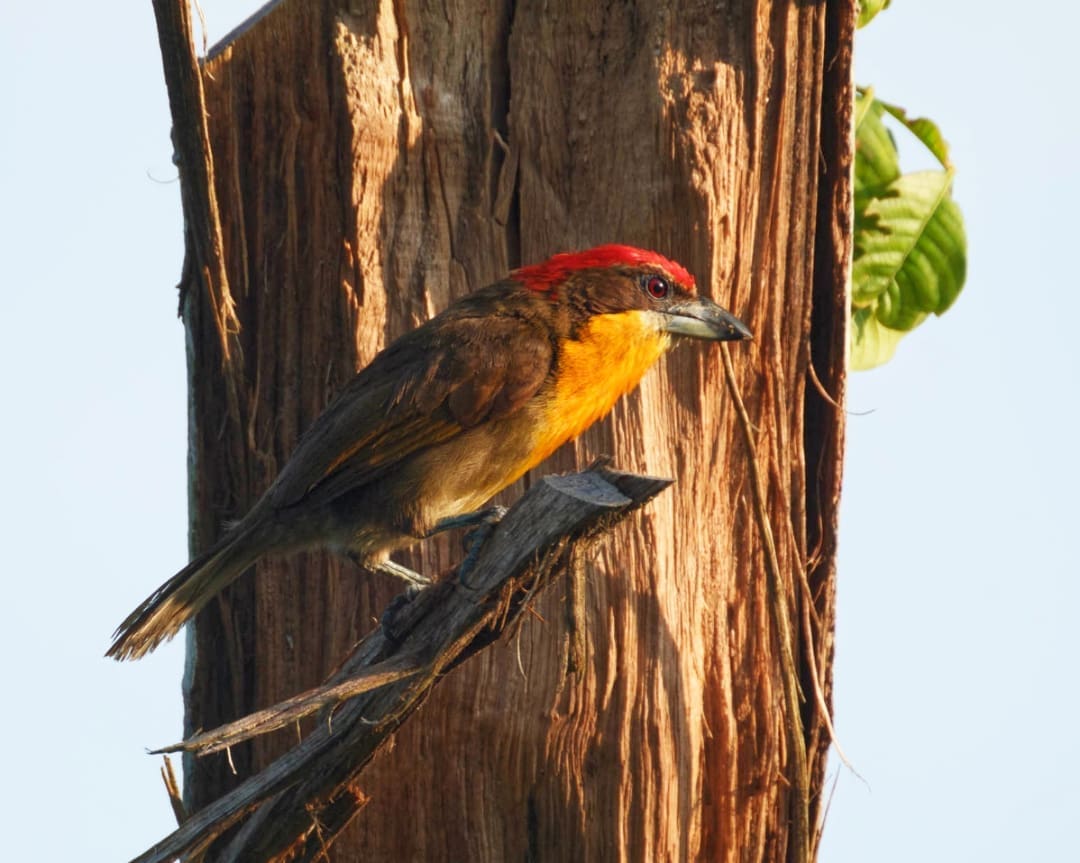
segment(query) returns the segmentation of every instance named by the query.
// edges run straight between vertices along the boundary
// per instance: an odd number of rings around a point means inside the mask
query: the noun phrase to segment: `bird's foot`
[[[467,588],[471,587],[467,577],[475,565],[482,548],[507,511],[505,507],[499,506],[494,506],[488,509],[469,514],[473,519],[474,528],[467,533],[465,539],[467,555],[458,568],[458,582]]]
[[[380,625],[386,638],[395,644],[400,644],[408,633],[400,630],[397,620],[400,612],[418,595],[422,589],[419,585],[410,584],[403,592],[392,598],[380,617]]]

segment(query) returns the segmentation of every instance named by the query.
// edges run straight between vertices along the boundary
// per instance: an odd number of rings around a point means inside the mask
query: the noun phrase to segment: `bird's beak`
[[[707,340],[724,341],[751,339],[753,334],[744,323],[732,314],[706,298],[700,297],[670,306],[665,311],[664,329],[671,334]]]

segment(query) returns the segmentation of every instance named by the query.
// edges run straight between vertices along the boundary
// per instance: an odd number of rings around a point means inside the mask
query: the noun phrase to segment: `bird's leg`
[[[421,537],[425,539],[445,531],[460,528],[472,528],[466,536],[467,554],[458,571],[459,582],[468,586],[464,578],[473,566],[485,541],[507,511],[505,507],[497,505],[461,515],[442,519]],[[431,583],[431,579],[403,565],[387,560],[370,568],[403,579],[409,584],[406,590],[392,600],[382,615],[380,623],[387,636],[395,641],[399,641],[394,625],[394,619],[402,607],[406,604],[424,587]]]
[[[367,570],[381,573],[402,579],[409,585],[412,593],[421,588],[431,584],[430,578],[405,566],[390,560],[386,560],[379,563],[373,563],[366,557],[351,550],[345,550],[344,555],[355,564]]]
[[[498,505],[455,516],[440,519],[422,538],[429,538],[439,533],[458,528],[482,527],[486,526],[491,527],[498,523],[507,512],[506,507]]]
[[[405,580],[409,586],[406,592],[411,596],[420,589],[431,584],[432,580],[428,577],[405,566],[391,560],[387,560],[370,567],[375,571]]]
[[[374,564],[358,554],[346,551],[346,556],[356,564],[366,569],[390,575],[404,580],[407,584],[405,590],[393,598],[387,606],[380,619],[380,624],[389,637],[396,642],[401,640],[395,636],[393,621],[400,609],[409,602],[425,587],[431,584],[431,579],[407,567],[389,560]]]
[[[406,582],[405,590],[393,598],[384,611],[380,619],[381,626],[392,640],[399,641],[394,634],[393,621],[400,609],[409,602],[425,587],[431,584],[431,579],[405,566],[389,560],[374,564],[359,554],[347,550],[346,556],[356,564],[368,570],[378,572],[399,578]]]

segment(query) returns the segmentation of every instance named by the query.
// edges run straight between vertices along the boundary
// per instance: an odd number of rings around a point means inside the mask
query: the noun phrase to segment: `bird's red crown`
[[[533,290],[546,291],[556,284],[566,279],[571,273],[586,269],[603,268],[620,265],[637,266],[656,265],[684,287],[691,290],[695,289],[695,281],[692,275],[679,264],[655,252],[620,244],[607,244],[578,252],[557,254],[542,263],[525,266],[512,271],[510,276]]]

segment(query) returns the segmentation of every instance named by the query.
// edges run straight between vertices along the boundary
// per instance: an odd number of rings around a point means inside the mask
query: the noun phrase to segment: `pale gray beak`
[[[725,341],[752,339],[752,333],[744,323],[732,314],[706,298],[699,297],[693,300],[673,305],[664,310],[666,318],[664,327],[670,334],[708,340]]]

